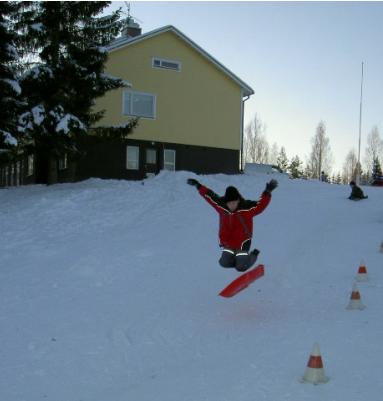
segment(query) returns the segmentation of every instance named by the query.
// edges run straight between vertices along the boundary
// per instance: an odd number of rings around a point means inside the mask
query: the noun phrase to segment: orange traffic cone
[[[368,281],[368,278],[366,266],[364,262],[361,262],[361,263],[358,269],[358,273],[356,277],[356,280],[360,282],[364,281]]]
[[[366,306],[362,304],[361,299],[361,297],[358,289],[356,283],[354,283],[350,299],[348,306],[347,305],[346,309],[353,310],[362,310],[366,308]]]
[[[301,382],[307,382],[315,384],[325,383],[330,379],[325,376],[322,360],[318,343],[315,343],[312,350],[307,366],[306,371],[302,378]]]

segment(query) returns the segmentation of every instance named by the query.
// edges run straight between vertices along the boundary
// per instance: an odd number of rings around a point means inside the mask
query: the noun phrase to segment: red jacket
[[[202,197],[218,212],[220,219],[219,233],[220,245],[226,248],[237,250],[242,250],[246,242],[251,241],[253,230],[253,217],[261,213],[268,205],[271,199],[271,193],[264,191],[259,201],[256,201],[241,199],[238,207],[236,211],[232,212],[227,207],[224,197],[220,197],[207,187],[201,185],[199,192]]]

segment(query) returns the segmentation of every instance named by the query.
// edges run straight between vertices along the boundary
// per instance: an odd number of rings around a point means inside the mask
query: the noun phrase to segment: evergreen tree
[[[301,178],[303,174],[302,167],[301,169],[302,162],[299,158],[298,156],[295,156],[291,161],[288,168],[289,168],[290,173],[293,178]]]
[[[103,112],[96,112],[92,109],[96,98],[103,96],[107,91],[124,86],[123,80],[104,74],[104,65],[107,59],[106,46],[115,38],[121,29],[118,10],[107,17],[97,17],[111,2],[75,1],[59,1],[53,2],[44,1],[40,2],[24,2],[18,28],[23,29],[25,49],[36,53],[37,61],[22,77],[21,85],[28,102],[28,107],[21,119],[25,129],[25,135],[30,139],[38,153],[47,161],[48,183],[57,182],[57,159],[65,154],[72,155],[76,154],[80,138],[87,134],[90,127],[102,117]],[[134,124],[129,124],[119,130],[120,135],[128,134]]]
[[[364,173],[364,171],[361,171],[360,184],[364,185],[368,185],[371,181],[372,176],[370,172],[367,169]]]
[[[375,157],[373,161],[373,165],[372,174],[373,179],[377,179],[375,178],[382,176],[382,171],[380,163],[378,157]]]
[[[342,178],[340,172],[336,173],[334,173],[331,178],[330,181],[331,184],[339,184],[337,185],[341,184],[342,180]]]
[[[312,172],[309,162],[306,162],[305,168],[304,169],[302,178],[307,179],[313,178],[312,177]]]
[[[367,170],[371,172],[374,170],[374,166],[377,159],[382,159],[383,155],[383,140],[381,139],[379,130],[377,126],[374,126],[368,135],[366,140],[367,142],[367,146],[365,150],[365,166]]]
[[[286,171],[289,165],[288,160],[285,149],[282,145],[277,160],[277,165],[282,171]]]
[[[21,90],[17,77],[16,64],[18,57],[16,46],[17,37],[15,32],[12,28],[12,19],[16,12],[18,7],[16,3],[12,2],[0,2],[0,36],[2,39],[0,42],[0,149],[2,154],[10,154],[9,151],[17,149],[18,141],[18,118],[21,108],[20,96]]]

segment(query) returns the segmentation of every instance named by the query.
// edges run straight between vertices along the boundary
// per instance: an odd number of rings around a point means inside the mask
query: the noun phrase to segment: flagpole
[[[363,72],[364,62],[362,62],[361,82],[360,101],[360,106],[359,125],[359,135],[358,154],[358,162],[357,167],[356,182],[358,186],[360,182],[361,169],[360,158],[361,138],[362,115],[362,106],[363,86]]]

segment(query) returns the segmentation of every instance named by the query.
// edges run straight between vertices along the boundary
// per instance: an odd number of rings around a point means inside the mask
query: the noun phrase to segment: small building
[[[87,146],[88,156],[80,161],[78,171],[87,176],[134,179],[141,179],[151,174],[157,174],[161,169],[174,170],[189,170],[198,173],[238,173],[240,169],[243,137],[244,103],[254,93],[251,87],[245,83],[211,55],[175,27],[170,25],[142,34],[139,26],[133,23],[127,34],[113,42],[108,48],[109,56],[105,72],[129,82],[129,87],[108,92],[105,96],[98,101],[96,107],[105,110],[104,118],[98,122],[98,126],[122,126],[132,117],[139,117],[139,124],[123,143],[104,141],[94,137],[89,140]]]

